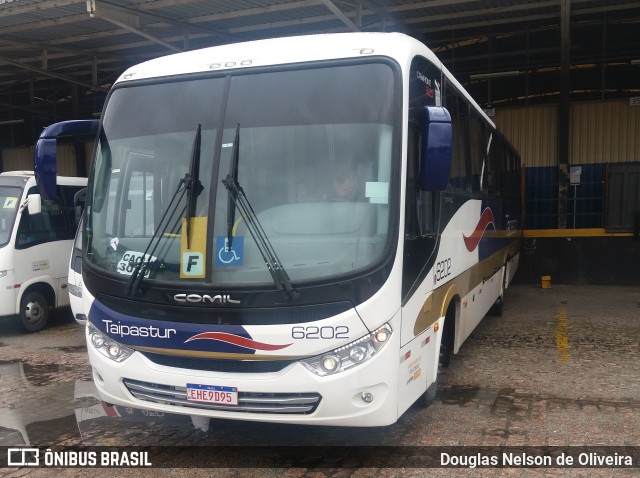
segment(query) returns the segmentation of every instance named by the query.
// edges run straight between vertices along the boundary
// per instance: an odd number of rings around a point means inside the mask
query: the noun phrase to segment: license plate
[[[230,387],[196,384],[187,384],[186,393],[186,398],[190,401],[227,405],[238,405],[238,392],[236,387]]]

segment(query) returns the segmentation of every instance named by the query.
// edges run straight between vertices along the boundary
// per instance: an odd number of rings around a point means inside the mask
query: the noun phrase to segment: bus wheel
[[[455,321],[455,307],[453,303],[449,307],[445,319],[442,333],[440,350],[439,355],[439,367],[446,368],[449,366],[453,349],[454,340],[453,339],[453,329]]]
[[[503,313],[505,297],[505,293],[507,286],[508,263],[507,265],[505,265],[502,282],[501,293],[495,302],[491,307],[488,312],[489,315],[496,316],[501,316]]]
[[[491,307],[489,311],[489,315],[496,316],[501,316],[503,312],[504,306],[504,291],[498,298],[494,304]]]
[[[417,402],[421,407],[425,408],[431,405],[435,398],[441,373],[441,369],[449,366],[452,352],[453,350],[453,324],[455,321],[455,310],[453,304],[451,304],[447,312],[442,333],[441,342],[439,353],[439,362],[435,380],[419,398]]]
[[[37,332],[43,329],[47,324],[49,313],[49,305],[45,297],[40,292],[34,291],[29,291],[22,297],[21,304],[20,316],[23,327],[29,332]]]

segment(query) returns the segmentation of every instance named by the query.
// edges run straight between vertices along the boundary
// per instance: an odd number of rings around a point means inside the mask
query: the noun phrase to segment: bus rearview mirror
[[[452,131],[451,118],[446,108],[428,105],[425,109],[425,117],[420,165],[420,186],[423,191],[442,191],[448,187],[450,176],[452,149]]]

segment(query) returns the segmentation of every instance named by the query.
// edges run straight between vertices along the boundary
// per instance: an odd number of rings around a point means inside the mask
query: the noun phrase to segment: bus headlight
[[[392,333],[391,327],[386,324],[375,331],[351,343],[326,353],[306,359],[300,361],[302,365],[315,374],[321,376],[326,376],[347,370],[367,361],[378,353],[386,343],[388,343]]]
[[[89,341],[96,350],[104,356],[116,362],[122,362],[128,358],[133,354],[134,350],[124,345],[119,343],[101,332],[92,324],[88,321],[88,327]]]

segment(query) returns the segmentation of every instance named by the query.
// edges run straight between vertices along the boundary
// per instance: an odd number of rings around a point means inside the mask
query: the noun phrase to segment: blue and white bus
[[[435,396],[439,366],[445,366],[489,309],[500,313],[506,290],[518,265],[521,216],[519,156],[464,89],[425,45],[403,34],[369,33],[304,36],[226,45],[159,58],[130,68],[112,86],[100,121],[87,196],[82,239],[82,309],[85,315],[89,357],[99,395],[107,403],[197,416],[274,422],[351,426],[375,426],[393,424],[417,399],[428,405]]]

